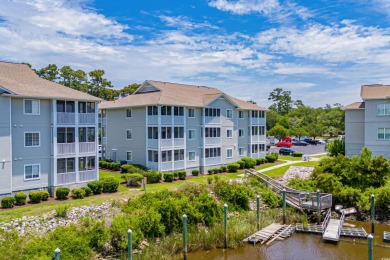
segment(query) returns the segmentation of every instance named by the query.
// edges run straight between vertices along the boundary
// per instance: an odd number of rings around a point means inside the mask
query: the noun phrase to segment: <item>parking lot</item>
[[[325,144],[319,144],[315,145],[299,146],[292,146],[291,148],[295,150],[296,151],[301,152],[304,154],[312,155],[313,154],[325,153]],[[271,147],[269,151],[270,152],[279,152],[280,147],[272,146]]]

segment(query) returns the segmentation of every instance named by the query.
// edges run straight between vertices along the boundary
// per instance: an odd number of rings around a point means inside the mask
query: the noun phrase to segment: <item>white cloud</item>
[[[187,18],[189,17],[181,16],[176,16],[176,17],[164,15],[160,15],[159,18],[169,26],[174,27],[176,27],[189,30],[192,29],[208,28],[213,29],[218,29],[218,27],[207,22],[196,23]]]
[[[275,68],[272,72],[279,74],[293,75],[304,74],[310,74],[308,75],[316,74],[323,75],[332,74],[334,74],[330,72],[328,68],[310,65],[303,65],[292,63],[276,63],[274,64]]]

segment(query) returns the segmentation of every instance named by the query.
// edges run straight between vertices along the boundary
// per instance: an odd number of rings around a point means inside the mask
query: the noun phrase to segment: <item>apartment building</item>
[[[345,141],[346,155],[350,157],[359,154],[362,148],[366,146],[372,151],[374,156],[383,155],[390,160],[390,85],[377,85],[363,85],[361,88],[361,94],[362,102],[356,102],[342,108],[345,112]]]
[[[101,115],[102,149],[103,158],[135,164],[141,164],[151,169],[162,171],[172,171],[185,169],[189,174],[192,169],[198,169],[202,172],[235,161],[244,156],[250,156],[256,158],[265,157],[266,123],[266,109],[250,102],[243,101],[214,88],[146,80],[137,90],[134,94],[115,101],[102,102],[99,107]]]
[[[71,188],[85,185],[86,182],[98,179],[98,161],[97,157],[98,129],[98,104],[101,100],[95,97],[38,77],[27,65],[4,62],[0,62],[0,109],[1,113],[0,122],[0,196],[8,195],[20,191],[39,190],[46,189],[53,193],[55,187],[62,186],[67,186]]]

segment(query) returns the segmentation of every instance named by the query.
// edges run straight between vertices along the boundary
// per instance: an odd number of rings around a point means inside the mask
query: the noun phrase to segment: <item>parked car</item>
[[[268,151],[271,147],[271,145],[270,144],[266,144],[266,151]]]
[[[292,155],[295,151],[294,149],[290,148],[280,148],[279,150],[279,154],[282,155]]]
[[[293,144],[290,142],[282,141],[275,144],[277,147],[291,147]]]
[[[295,146],[306,146],[309,144],[307,142],[303,141],[294,141],[291,143]]]
[[[319,139],[317,140],[318,144],[324,144],[327,142],[325,140]]]
[[[308,139],[304,139],[305,142],[309,144],[316,145],[317,145],[318,141],[317,143],[317,140],[310,139],[306,138]]]

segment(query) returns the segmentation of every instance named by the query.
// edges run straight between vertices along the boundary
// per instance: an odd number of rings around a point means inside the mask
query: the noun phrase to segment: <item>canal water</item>
[[[232,260],[273,259],[312,260],[322,259],[326,260],[339,259],[368,259],[368,247],[366,239],[355,239],[342,237],[338,243],[331,243],[323,242],[320,235],[295,233],[291,237],[281,241],[275,241],[268,246],[259,244],[253,245],[246,244],[238,249],[230,250],[216,249],[208,251],[195,252],[188,254],[188,260],[199,260],[203,259],[212,260],[223,260],[227,259]],[[383,224],[376,224],[374,238],[374,259],[385,260],[390,260],[390,243],[383,243],[383,231],[390,231],[390,226]],[[363,222],[346,221],[344,222],[354,224],[358,227],[363,227],[369,234],[371,231],[371,224]]]

